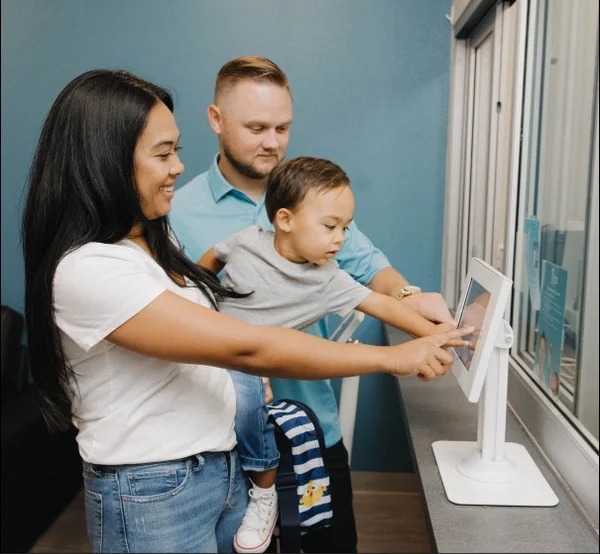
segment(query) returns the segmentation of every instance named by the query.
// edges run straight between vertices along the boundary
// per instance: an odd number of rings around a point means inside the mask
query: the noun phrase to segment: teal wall
[[[206,121],[205,110],[211,100],[215,74],[225,61],[243,54],[260,54],[275,60],[288,75],[293,89],[295,117],[288,156],[316,155],[337,161],[351,177],[357,200],[356,219],[360,228],[378,245],[409,280],[431,290],[440,289],[450,30],[444,15],[450,11],[450,0],[305,0],[291,3],[280,0],[105,0],[98,2],[78,0],[2,0],[2,68],[1,133],[2,256],[1,301],[22,312],[23,306],[23,269],[19,241],[20,214],[24,183],[42,121],[56,95],[72,78],[86,70],[103,67],[127,69],[173,90],[176,98],[176,115],[182,134],[182,157],[187,169],[181,183],[207,168],[217,150],[216,141]],[[412,469],[393,380],[385,375],[362,379],[353,465],[354,470],[405,471]],[[362,341],[383,342],[382,328],[377,322],[367,321],[360,334]]]

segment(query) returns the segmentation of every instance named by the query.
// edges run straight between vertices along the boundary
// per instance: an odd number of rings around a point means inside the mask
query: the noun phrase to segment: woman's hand
[[[459,338],[473,332],[473,326],[459,329],[454,329],[438,334],[412,340],[397,346],[391,347],[393,359],[391,363],[394,368],[390,373],[395,376],[417,375],[422,381],[430,381],[440,375],[444,375],[448,372],[453,361],[453,355],[441,347],[452,341],[459,343],[458,346],[466,346],[469,342]]]
[[[249,325],[186,299],[171,291],[164,291],[137,313],[109,334],[106,339],[119,346],[143,355],[178,363],[228,368],[254,375],[293,379],[321,379],[380,373],[391,373],[395,375],[422,375],[426,381],[447,371],[453,357],[440,347],[447,342],[468,334],[472,329],[454,330],[418,339],[396,347],[340,343],[312,336],[307,333],[284,328]]]

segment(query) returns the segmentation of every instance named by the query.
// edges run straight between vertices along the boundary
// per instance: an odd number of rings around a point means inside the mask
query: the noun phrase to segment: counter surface
[[[453,375],[449,375],[426,384],[415,377],[397,378],[416,472],[420,477],[433,540],[438,552],[505,552],[599,552],[598,538],[578,509],[570,495],[558,480],[537,448],[520,426],[513,413],[508,409],[506,441],[523,444],[559,499],[559,505],[549,508],[533,507],[465,506],[453,504],[447,500],[431,446],[436,440],[477,441],[477,405],[468,402]],[[387,331],[390,344],[399,344],[404,334],[388,326]]]

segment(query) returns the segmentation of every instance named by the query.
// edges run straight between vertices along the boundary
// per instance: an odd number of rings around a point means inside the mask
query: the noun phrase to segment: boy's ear
[[[292,224],[293,214],[288,208],[282,208],[277,211],[275,215],[274,222],[275,227],[286,233],[291,231]]]

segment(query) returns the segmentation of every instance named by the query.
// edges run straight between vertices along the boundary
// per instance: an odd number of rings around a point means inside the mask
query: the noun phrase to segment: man
[[[170,219],[174,230],[190,257],[196,261],[212,246],[247,226],[256,224],[266,229],[272,229],[264,208],[264,193],[269,174],[284,157],[287,149],[292,121],[292,99],[288,81],[282,70],[270,60],[255,56],[245,56],[227,62],[217,74],[214,101],[207,110],[210,126],[219,139],[219,152],[208,171],[198,176],[178,190],[173,201]],[[330,472],[333,519],[331,527],[303,535],[303,552],[356,552],[357,539],[352,502],[352,492],[347,452],[341,439],[336,400],[329,381],[292,381],[275,379],[271,382],[275,398],[294,398],[307,404],[315,411],[325,434],[327,468]],[[419,288],[409,286],[403,276],[391,267],[387,259],[358,228],[353,221],[346,234],[344,245],[336,257],[340,267],[361,283],[378,292],[398,298],[425,317],[438,322],[453,321],[440,294],[421,293]],[[308,331],[326,338],[328,333],[325,322],[321,321]]]

